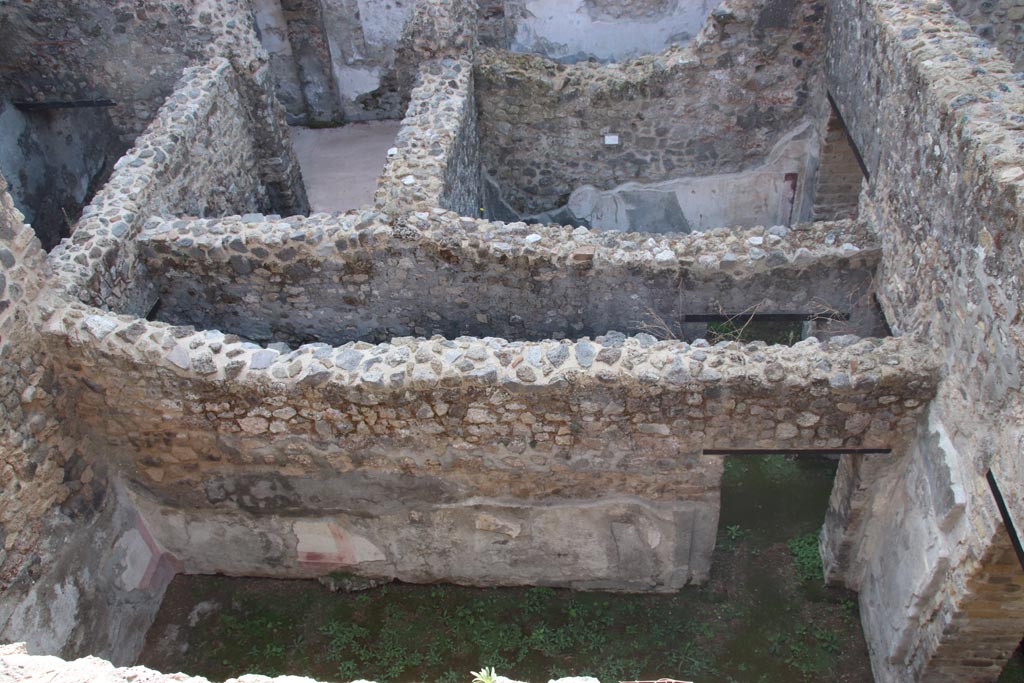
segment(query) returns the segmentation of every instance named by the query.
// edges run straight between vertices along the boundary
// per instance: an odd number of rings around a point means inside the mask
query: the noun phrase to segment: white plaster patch
[[[950,532],[963,515],[966,509],[966,492],[963,485],[964,475],[962,468],[962,464],[965,460],[958,452],[936,411],[929,410],[929,430],[938,435],[938,446],[943,456],[950,475],[950,486],[953,499],[953,504],[945,516],[940,522],[940,528],[945,532]]]
[[[120,587],[128,591],[137,590],[142,584],[146,577],[147,571],[154,558],[153,553],[143,536],[137,529],[130,529],[116,543],[114,549],[115,556],[119,557],[119,565],[121,571],[117,578],[117,582]]]
[[[623,60],[634,56],[659,52],[674,42],[685,43],[700,31],[715,3],[704,0],[679,0],[669,12],[656,16],[632,19],[624,17],[612,20],[593,19],[583,0],[525,0],[526,16],[517,24],[513,50],[523,52],[538,52],[554,59],[577,58],[592,56],[602,60]]]
[[[414,1],[393,0],[384,4],[378,0],[358,0],[359,16],[361,20],[363,37],[367,43],[379,46],[395,46],[399,41],[405,24],[411,12]]]
[[[381,69],[377,67],[368,67],[362,68],[349,66],[335,62],[334,70],[338,92],[343,100],[354,101],[360,96],[373,91],[380,87],[381,81]]]
[[[279,0],[253,0],[253,7],[254,18],[260,31],[262,45],[269,53],[289,56],[293,53],[287,33],[287,23]]]
[[[369,562],[386,560],[384,553],[366,538],[346,531],[337,524],[329,521],[296,521],[292,527],[297,540],[296,552],[300,563],[349,566]]]
[[[47,586],[35,586],[27,597],[14,611],[4,628],[0,633],[0,638],[8,639],[14,637],[25,642],[29,650],[35,652],[51,652],[60,651],[69,640],[78,621],[77,617],[80,600],[80,593],[70,576],[63,583],[58,584],[47,590]]]

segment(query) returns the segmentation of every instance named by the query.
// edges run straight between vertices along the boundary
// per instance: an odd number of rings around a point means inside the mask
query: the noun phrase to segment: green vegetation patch
[[[795,537],[788,542],[788,546],[791,553],[797,574],[803,581],[823,581],[823,571],[821,559],[819,552],[819,532],[812,532]]]

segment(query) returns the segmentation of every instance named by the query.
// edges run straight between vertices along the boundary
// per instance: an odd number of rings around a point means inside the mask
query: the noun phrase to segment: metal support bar
[[[37,101],[17,100],[13,102],[14,106],[21,111],[39,111],[57,109],[91,108],[102,107],[113,107],[117,104],[111,100],[103,99],[97,100],[79,100],[57,101]]]
[[[1003,496],[993,473],[990,469],[986,474],[986,478],[998,508],[1003,520],[1004,525],[1010,537],[1011,542],[1021,567],[1024,568],[1024,549],[1017,530],[1010,515]]]
[[[755,322],[804,322],[816,320],[828,320],[847,321],[851,318],[849,313],[829,311],[818,313],[747,313],[725,314],[686,314],[681,317],[681,322],[710,323],[727,322],[741,320]]]
[[[853,454],[858,455],[881,454],[891,454],[891,448],[848,448],[814,449],[770,448],[765,449],[749,448],[736,448],[734,449],[704,449],[703,453],[707,455],[748,455],[752,456],[763,455],[773,455],[777,454],[786,455],[805,456],[838,455]]]

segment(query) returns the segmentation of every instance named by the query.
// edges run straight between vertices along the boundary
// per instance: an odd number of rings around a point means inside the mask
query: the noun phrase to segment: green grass
[[[614,595],[545,588],[477,589],[449,586],[423,587],[395,585],[354,594],[328,593],[309,581],[307,591],[319,593],[311,603],[293,599],[294,586],[278,588],[272,581],[269,590],[233,591],[221,612],[206,617],[195,631],[190,650],[203,658],[178,668],[220,681],[247,671],[267,675],[296,674],[337,682],[362,678],[386,683],[433,681],[440,683],[470,683],[470,672],[493,666],[499,674],[526,681],[546,680],[562,675],[592,675],[605,682],[672,677],[709,683],[748,680],[743,671],[771,669],[764,681],[812,681],[835,665],[841,646],[857,626],[839,617],[848,611],[849,595],[840,591],[830,598],[832,606],[820,605],[800,614],[800,590],[795,588],[772,604],[760,605],[758,591],[729,596],[724,588],[694,587],[673,595]],[[729,556],[756,569],[759,560],[738,548]],[[760,661],[748,662],[745,655],[762,649],[765,654]],[[230,582],[221,577],[195,577],[207,582]]]

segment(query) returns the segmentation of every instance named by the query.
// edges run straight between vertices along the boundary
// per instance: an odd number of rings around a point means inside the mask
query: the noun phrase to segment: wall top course
[[[430,212],[417,212],[395,221],[380,213],[369,211],[281,218],[254,214],[213,219],[152,219],[138,237],[146,258],[152,263],[168,259],[227,261],[238,255],[250,255],[260,260],[260,267],[271,270],[287,268],[292,262],[304,259],[335,263],[358,259],[394,244],[415,243],[481,262],[520,259],[563,267],[590,269],[631,267],[686,271],[696,275],[728,273],[734,276],[823,261],[849,261],[870,266],[877,262],[879,251],[877,236],[864,224],[853,221],[822,222],[786,228],[782,226],[727,229],[671,236],[662,234],[624,233],[567,226],[493,222],[463,217],[437,208]]]
[[[888,43],[899,48],[889,54],[889,59],[903,61],[902,66],[915,74],[915,80],[932,103],[938,116],[961,137],[972,140],[971,150],[979,163],[1010,196],[1018,207],[1024,206],[1024,78],[1000,52],[972,33],[946,3],[900,0],[874,0],[870,7],[877,29],[887,36]],[[864,148],[870,139],[867,122],[858,127],[855,121],[847,120],[853,134],[862,136],[858,143]],[[855,89],[859,84],[834,82],[829,87]],[[870,167],[878,163],[877,151],[872,155],[864,155]]]
[[[548,387],[560,391],[570,385],[616,384],[657,391],[700,391],[712,386],[755,386],[766,392],[774,387],[821,386],[833,391],[861,394],[867,388],[888,387],[900,397],[925,402],[933,395],[937,380],[936,361],[924,345],[903,338],[861,339],[850,335],[822,343],[813,337],[791,346],[721,342],[713,346],[700,339],[691,344],[642,334],[630,337],[613,332],[595,339],[522,342],[493,338],[397,338],[386,344],[355,342],[336,347],[313,343],[290,351],[267,348],[215,330],[204,331],[108,313],[74,303],[49,316],[45,332],[76,346],[90,346],[103,353],[177,374],[246,385],[256,391],[271,391],[290,386],[308,390],[328,386],[380,397],[409,390],[480,385],[529,390],[533,387]]]

